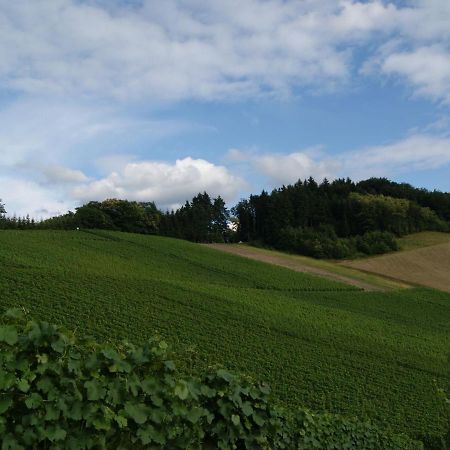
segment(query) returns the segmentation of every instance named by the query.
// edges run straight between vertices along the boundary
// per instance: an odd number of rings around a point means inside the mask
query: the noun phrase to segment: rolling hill
[[[343,283],[239,257],[180,240],[115,232],[51,231],[1,231],[0,236],[0,307],[25,306],[34,317],[49,319],[106,340],[128,339],[139,342],[156,333],[162,335],[176,351],[183,364],[182,371],[195,374],[207,365],[221,364],[232,370],[245,373],[270,383],[276,397],[291,407],[305,405],[317,411],[326,410],[352,416],[367,417],[398,431],[436,443],[448,428],[449,418],[436,394],[436,384],[445,385],[448,368],[446,360],[450,345],[450,295],[436,290],[421,288],[367,292]]]

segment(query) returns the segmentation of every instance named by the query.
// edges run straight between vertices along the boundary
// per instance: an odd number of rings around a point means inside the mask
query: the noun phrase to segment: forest
[[[244,242],[314,257],[339,259],[362,255],[380,254],[398,249],[396,238],[410,233],[428,230],[449,232],[450,228],[450,193],[417,188],[405,183],[397,183],[384,178],[371,178],[357,183],[347,178],[317,183],[313,178],[275,189],[269,193],[263,190],[259,195],[250,195],[229,210],[222,197],[213,198],[206,192],[200,193],[175,211],[161,211],[153,201],[139,202],[116,199],[89,202],[66,214],[37,222],[29,218],[5,217],[6,211],[0,202],[0,228],[15,229],[65,229],[84,228],[106,229],[147,234],[156,234],[190,240],[196,242]]]

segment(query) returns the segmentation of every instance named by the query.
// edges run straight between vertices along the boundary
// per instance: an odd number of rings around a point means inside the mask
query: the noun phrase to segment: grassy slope
[[[270,382],[277,396],[291,405],[304,404],[316,410],[326,409],[352,415],[366,415],[413,435],[438,435],[448,424],[435,394],[433,379],[444,385],[447,369],[446,356],[450,346],[450,295],[427,289],[398,290],[387,293],[360,292],[340,284],[208,249],[191,243],[162,238],[108,232],[100,235],[77,232],[5,232],[0,232],[0,306],[25,305],[37,316],[61,322],[104,338],[142,340],[156,331],[165,336],[184,359],[185,370],[200,371],[202,366],[219,362],[232,369],[251,374]],[[183,352],[188,345],[196,349],[191,352]]]
[[[288,253],[275,250],[252,246],[245,244],[239,244],[239,247],[245,246],[250,248],[252,252],[256,252],[270,256],[279,256],[285,259],[289,259],[300,264],[314,268],[322,269],[331,273],[373,285],[374,286],[386,290],[406,288],[410,287],[410,285],[399,280],[395,280],[388,277],[372,273],[363,272],[355,268],[345,266],[336,261],[330,260],[318,259],[306,256]],[[230,244],[234,245],[238,244]]]

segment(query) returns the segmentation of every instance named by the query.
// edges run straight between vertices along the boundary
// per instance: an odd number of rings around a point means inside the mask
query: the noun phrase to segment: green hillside
[[[314,409],[368,417],[414,436],[440,437],[448,426],[448,418],[435,394],[435,381],[444,386],[448,369],[446,360],[450,347],[450,295],[430,289],[412,289],[383,292],[362,292],[346,285],[208,249],[199,245],[166,238],[110,232],[26,231],[1,231],[0,236],[0,307],[24,305],[38,318],[45,318],[100,337],[114,340],[125,338],[138,342],[158,332],[178,351],[187,372],[197,372],[207,365],[218,363],[269,382],[278,398],[292,406],[303,404]]]

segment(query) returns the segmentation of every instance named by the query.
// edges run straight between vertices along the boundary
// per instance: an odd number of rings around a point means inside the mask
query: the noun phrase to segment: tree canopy
[[[260,195],[252,195],[247,199],[243,199],[234,207],[233,212],[238,218],[238,239],[317,257],[339,258],[352,256],[356,253],[374,254],[396,249],[395,236],[426,230],[449,231],[449,226],[446,205],[450,200],[450,194],[446,194],[416,189],[409,185],[402,185],[382,179],[373,179],[354,184],[350,179],[339,179],[330,183],[326,179],[319,185],[313,178],[307,180],[273,190],[270,194],[263,190]],[[437,201],[438,207],[433,206]]]

